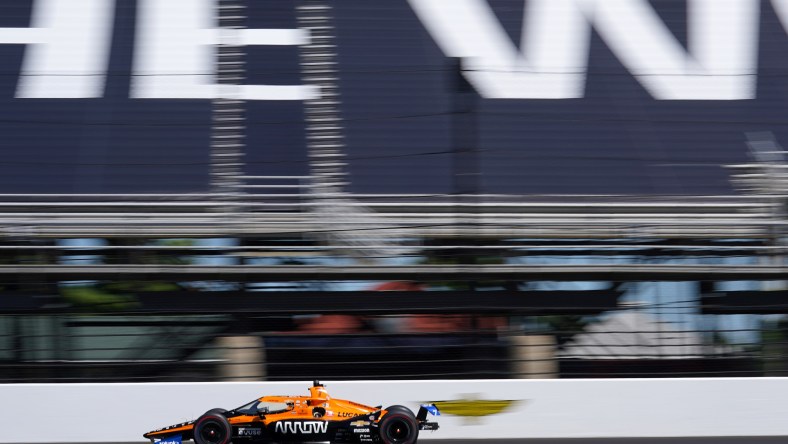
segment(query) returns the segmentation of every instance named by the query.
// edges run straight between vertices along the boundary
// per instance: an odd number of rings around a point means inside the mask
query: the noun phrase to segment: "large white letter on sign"
[[[583,97],[590,31],[590,27],[573,0],[531,0],[527,2],[522,35],[522,49],[514,44],[499,22],[486,0],[408,0],[422,22],[446,55],[463,59],[464,75],[484,98],[523,98],[564,99]]]
[[[131,94],[133,98],[182,99],[210,99],[219,97],[222,92],[215,82],[216,46],[222,38],[231,38],[237,45],[301,45],[307,38],[306,33],[298,29],[256,29],[222,30],[215,28],[215,0],[193,0],[185,1],[163,0],[139,0],[138,5],[138,25]],[[248,100],[303,100],[314,96],[312,88],[301,85],[238,85],[237,98]]]
[[[17,98],[94,98],[103,96],[112,34],[115,0],[38,0],[34,3],[31,28],[0,28],[0,44],[27,44],[16,94]]]
[[[593,8],[588,9],[595,28],[613,52],[654,98],[662,100],[735,100],[755,98],[759,13],[759,0],[688,0],[688,52],[673,36],[646,0],[593,0]]]
[[[446,56],[463,58],[466,77],[484,98],[558,99],[583,97],[591,24],[618,58],[654,98],[662,100],[738,100],[755,98],[759,9],[759,0],[688,0],[688,50],[682,47],[647,0],[528,0],[522,31],[523,41],[519,50],[509,38],[486,0],[409,0],[411,6]]]

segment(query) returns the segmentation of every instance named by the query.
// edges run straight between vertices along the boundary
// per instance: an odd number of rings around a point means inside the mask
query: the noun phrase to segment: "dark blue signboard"
[[[98,97],[76,98],[18,98],[17,93],[26,46],[21,44],[0,44],[0,57],[3,61],[0,79],[0,152],[4,153],[0,166],[0,193],[123,193],[178,192],[205,190],[208,182],[210,102],[206,100],[195,101],[163,100],[132,100],[128,97],[135,32],[135,2],[119,2],[113,22],[105,88]],[[38,2],[11,0],[0,3],[2,27],[31,27],[31,7]]]
[[[480,173],[473,184],[479,192],[511,194],[559,193],[584,194],[733,194],[725,165],[747,161],[746,132],[771,131],[779,141],[788,141],[785,117],[788,94],[788,37],[780,17],[788,12],[782,1],[626,0],[344,0],[332,2],[350,190],[359,193],[456,193],[455,172]],[[211,45],[219,38],[205,30],[216,26],[212,0],[184,0],[178,2],[91,0],[4,0],[0,5],[0,111],[0,193],[164,193],[203,192],[209,190],[212,82]],[[308,174],[303,103],[282,89],[246,101],[246,174],[279,176]],[[257,35],[246,49],[247,84],[299,88],[301,81],[298,46],[286,35]],[[249,2],[247,26],[251,29],[297,30],[296,1]],[[461,58],[469,93],[453,72],[456,58]],[[474,162],[458,160],[468,150]]]
[[[594,29],[590,33],[584,97],[564,99],[481,99],[478,103],[478,146],[483,193],[657,194],[732,194],[726,164],[748,161],[745,132],[770,131],[788,144],[788,130],[785,121],[788,87],[788,37],[769,2],[763,2],[755,31],[757,58],[753,71],[736,75],[756,77],[757,85],[754,97],[742,100],[658,100],[641,85]],[[452,88],[449,62],[406,1],[337,1],[342,72],[354,189],[358,191],[405,192],[450,192],[452,164]],[[663,0],[649,2],[682,46],[687,45],[687,2]],[[488,3],[512,42],[518,42],[523,31],[524,2],[492,0]]]

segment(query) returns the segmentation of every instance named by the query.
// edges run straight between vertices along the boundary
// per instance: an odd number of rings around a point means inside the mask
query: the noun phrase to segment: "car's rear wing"
[[[427,418],[427,414],[429,413],[436,416],[440,416],[440,411],[435,404],[422,404],[419,409],[418,414],[417,412],[416,419],[420,422],[424,422]]]

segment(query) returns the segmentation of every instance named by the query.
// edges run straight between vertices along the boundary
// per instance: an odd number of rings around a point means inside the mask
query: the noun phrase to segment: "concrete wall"
[[[436,432],[423,432],[422,438],[641,437],[702,436],[788,436],[788,378],[734,379],[526,380],[403,381],[365,382],[325,382],[331,395],[373,405],[403,404],[414,409],[422,402],[463,400],[474,404],[480,416],[451,415],[453,409],[447,407],[439,418],[441,429]],[[0,414],[4,431],[0,436],[1,443],[96,442],[143,442],[142,434],[153,429],[195,418],[212,407],[234,408],[264,394],[298,395],[307,393],[308,381],[296,383],[285,382],[110,384],[0,384]],[[492,413],[484,401],[511,401],[503,411]]]

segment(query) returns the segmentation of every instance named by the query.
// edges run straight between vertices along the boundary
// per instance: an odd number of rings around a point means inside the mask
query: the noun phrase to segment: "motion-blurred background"
[[[0,382],[162,381],[753,376],[785,375],[788,369],[785,213],[788,80],[788,3],[782,1],[578,0],[2,0],[0,8]]]

